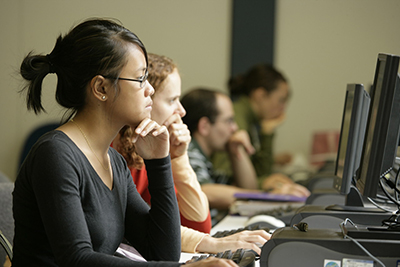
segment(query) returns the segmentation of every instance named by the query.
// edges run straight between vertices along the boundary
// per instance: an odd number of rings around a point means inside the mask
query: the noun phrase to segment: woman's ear
[[[209,118],[205,117],[203,117],[199,119],[197,130],[199,134],[203,136],[207,136],[209,133],[212,126],[210,121]]]
[[[91,91],[95,97],[101,101],[106,101],[109,97],[109,95],[107,95],[107,89],[109,85],[107,84],[106,80],[103,76],[99,75],[95,75],[97,76],[93,77],[90,83],[91,89]]]

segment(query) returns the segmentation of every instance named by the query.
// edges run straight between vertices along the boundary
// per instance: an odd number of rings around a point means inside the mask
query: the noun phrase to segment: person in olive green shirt
[[[251,157],[252,162],[257,174],[259,187],[264,190],[271,191],[282,187],[282,193],[298,195],[309,194],[308,190],[297,185],[295,187],[287,186],[294,183],[290,178],[283,174],[274,172],[274,164],[288,164],[291,160],[291,154],[285,154],[275,155],[273,151],[273,141],[276,128],[285,120],[285,108],[290,95],[289,85],[287,79],[278,71],[270,65],[261,64],[253,67],[244,74],[238,75],[230,79],[229,84],[229,89],[233,102],[235,114],[235,119],[239,128],[247,131],[250,137],[252,144],[256,151]],[[212,158],[216,169],[221,168],[229,172],[229,167],[227,161],[220,154]]]

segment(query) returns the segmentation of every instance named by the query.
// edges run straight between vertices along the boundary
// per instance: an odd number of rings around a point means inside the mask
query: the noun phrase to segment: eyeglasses
[[[228,125],[232,125],[236,123],[235,119],[233,117],[229,117],[229,118],[220,119],[218,120],[217,118],[216,122],[220,121],[221,122]]]
[[[137,79],[125,78],[117,77],[119,78],[108,76],[102,76],[109,79],[111,79],[123,80],[130,81],[139,82],[140,84],[140,88],[143,88],[147,80],[148,76],[148,72],[147,69],[144,75],[141,79]]]

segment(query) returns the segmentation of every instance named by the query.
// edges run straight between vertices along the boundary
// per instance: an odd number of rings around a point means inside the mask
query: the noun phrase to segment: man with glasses
[[[240,192],[260,192],[257,188],[257,177],[253,166],[249,157],[255,151],[245,130],[239,130],[234,118],[233,106],[230,97],[220,92],[200,88],[191,91],[182,98],[181,102],[187,113],[183,118],[183,122],[187,125],[192,135],[192,140],[189,146],[188,151],[190,162],[195,172],[204,192],[208,197],[213,224],[219,221],[227,212],[231,204],[235,201],[234,194]],[[213,169],[210,158],[216,151],[227,151],[232,165],[233,177],[230,177]]]

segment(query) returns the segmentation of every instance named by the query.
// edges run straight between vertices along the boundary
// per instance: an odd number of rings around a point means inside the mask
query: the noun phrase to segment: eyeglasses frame
[[[122,80],[138,82],[140,83],[140,88],[143,88],[148,78],[148,70],[146,70],[144,75],[143,79],[139,80],[141,79],[124,78],[118,77],[105,76],[103,75],[104,78],[111,79]]]

